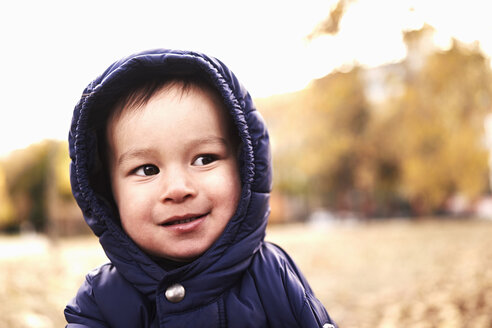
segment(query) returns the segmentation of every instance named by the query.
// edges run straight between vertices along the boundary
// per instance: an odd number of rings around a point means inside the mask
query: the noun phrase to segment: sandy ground
[[[317,296],[341,327],[492,327],[492,222],[473,220],[420,220],[416,222],[392,220],[383,222],[363,223],[345,223],[313,226],[301,225],[272,226],[268,230],[267,239],[280,245],[288,251],[304,272]],[[41,236],[30,235],[19,237],[0,237],[0,327],[64,327],[63,309],[68,300],[74,296],[85,275],[89,270],[106,261],[105,257],[95,237],[83,237],[59,240],[54,243]]]

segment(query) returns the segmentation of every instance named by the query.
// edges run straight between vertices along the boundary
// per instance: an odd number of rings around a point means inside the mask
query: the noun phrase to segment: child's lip
[[[200,219],[204,217],[210,213],[208,212],[204,213],[200,213],[200,214],[189,213],[191,214],[173,216],[160,223],[161,226],[169,227],[177,225],[186,224],[195,221],[196,219]]]

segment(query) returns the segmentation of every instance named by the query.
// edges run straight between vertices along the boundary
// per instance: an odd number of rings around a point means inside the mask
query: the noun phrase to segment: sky
[[[22,148],[46,138],[66,140],[73,109],[86,85],[100,74],[115,60],[144,49],[161,48],[187,49],[205,52],[220,59],[230,67],[255,98],[299,90],[305,87],[312,79],[321,77],[339,68],[355,63],[370,67],[398,61],[405,57],[405,47],[402,38],[402,30],[417,29],[427,23],[435,28],[435,42],[442,48],[449,47],[451,36],[467,43],[478,41],[486,56],[492,54],[492,21],[488,16],[488,1],[476,0],[457,1],[439,0],[360,0],[350,2],[337,36],[321,36],[309,42],[306,38],[321,21],[327,17],[337,0],[270,1],[266,0],[234,1],[229,0],[191,1],[144,0],[140,1],[89,0],[81,1],[53,0],[4,1],[0,6],[0,85],[1,89],[0,122],[0,156],[7,156],[11,150]]]

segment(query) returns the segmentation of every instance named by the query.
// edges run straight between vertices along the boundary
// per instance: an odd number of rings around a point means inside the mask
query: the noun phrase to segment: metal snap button
[[[181,284],[177,283],[168,287],[165,293],[165,296],[167,300],[173,303],[177,303],[183,300],[185,296],[185,289]]]
[[[324,324],[322,328],[335,328],[335,326],[331,324],[325,323],[327,324]]]

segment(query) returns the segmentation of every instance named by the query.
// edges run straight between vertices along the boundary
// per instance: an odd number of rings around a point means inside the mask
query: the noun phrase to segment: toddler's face
[[[122,114],[109,122],[107,135],[111,151],[110,160],[111,185],[124,230],[143,250],[152,255],[178,261],[188,261],[200,256],[216,241],[235,212],[240,196],[241,186],[236,155],[228,134],[228,124],[220,100],[212,93],[193,87],[187,93],[173,87],[163,92],[159,92],[142,108],[134,110],[124,110]]]

